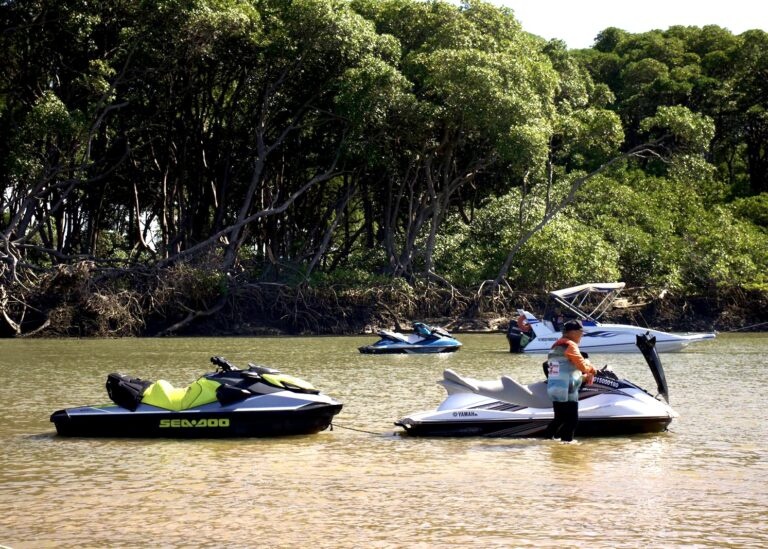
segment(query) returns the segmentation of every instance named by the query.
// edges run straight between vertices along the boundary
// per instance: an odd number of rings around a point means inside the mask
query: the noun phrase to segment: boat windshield
[[[625,285],[622,281],[616,283],[591,283],[563,289],[550,292],[550,297],[557,305],[565,308],[583,319],[597,321],[611,306]]]

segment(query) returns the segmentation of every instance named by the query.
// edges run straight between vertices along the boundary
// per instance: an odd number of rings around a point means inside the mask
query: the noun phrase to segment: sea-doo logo
[[[161,419],[159,426],[161,428],[179,428],[218,427],[230,427],[230,422],[229,418],[222,418],[218,419],[214,418],[204,418],[199,420],[177,419]]]
[[[615,381],[608,379],[600,377],[596,377],[595,379],[594,377],[594,382],[599,384],[608,386],[613,388],[617,388],[619,387],[619,383]]]
[[[473,411],[460,411],[458,412],[454,412],[453,415],[455,417],[477,417],[477,413]]]

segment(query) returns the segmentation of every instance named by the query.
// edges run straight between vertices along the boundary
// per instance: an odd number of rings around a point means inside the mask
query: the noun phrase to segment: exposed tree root
[[[84,262],[56,267],[33,279],[0,287],[0,336],[5,337],[110,337],[180,335],[351,334],[387,329],[408,330],[412,321],[425,321],[459,331],[504,330],[518,307],[541,313],[546,295],[519,292],[500,284],[491,292],[424,283],[407,284],[402,280],[365,288],[292,286],[276,283],[266,283],[224,276],[213,262],[197,267],[184,263],[164,269],[103,269],[90,262]],[[703,297],[676,296],[668,292],[637,290],[607,316],[607,320],[678,331],[765,329],[768,311],[768,295],[757,291],[733,290]]]

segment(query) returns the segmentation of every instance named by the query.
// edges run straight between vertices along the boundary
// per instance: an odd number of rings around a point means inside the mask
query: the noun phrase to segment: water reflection
[[[415,410],[434,408],[444,397],[436,383],[445,367],[487,380],[507,372],[526,384],[540,376],[539,359],[508,355],[503,335],[463,337],[464,349],[447,357],[375,357],[359,355],[355,349],[371,338],[294,338],[4,342],[0,377],[7,411],[0,432],[3,451],[0,457],[0,543],[14,548],[135,546],[188,547],[512,547],[764,546],[768,541],[765,513],[768,501],[766,446],[758,363],[768,350],[768,337],[723,336],[693,352],[662,356],[670,386],[672,404],[681,415],[666,434],[583,440],[576,446],[541,440],[487,439],[412,439],[395,435],[393,421]],[[186,441],[160,440],[66,439],[55,437],[47,416],[58,407],[105,402],[104,380],[111,370],[183,385],[210,368],[208,357],[222,354],[235,363],[260,362],[306,379],[346,404],[333,432],[284,439],[206,440]],[[647,388],[654,382],[638,357],[615,355],[598,359]],[[575,510],[572,520],[554,517],[563,506]]]

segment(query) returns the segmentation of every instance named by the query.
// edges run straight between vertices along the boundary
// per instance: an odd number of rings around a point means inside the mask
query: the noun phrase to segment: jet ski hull
[[[134,412],[117,406],[97,407],[82,407],[60,410],[53,413],[51,419],[59,435],[73,437],[125,437],[160,438],[204,438],[263,437],[314,434],[329,428],[334,416],[341,411],[342,403],[309,403],[297,409],[260,409],[241,406],[222,410],[209,409],[191,410],[176,412],[143,405]]]
[[[532,419],[528,418],[493,420],[463,421],[436,421],[416,420],[408,418],[399,421],[394,424],[401,427],[404,434],[411,436],[436,437],[503,437],[528,438],[543,437],[552,418],[544,419]],[[622,436],[645,433],[656,433],[666,431],[672,420],[668,415],[659,417],[629,418],[591,418],[581,419],[577,425],[576,437],[593,437]]]
[[[362,354],[425,354],[450,353],[458,351],[461,346],[456,344],[450,345],[423,345],[401,344],[378,344],[378,343],[358,348]]]

